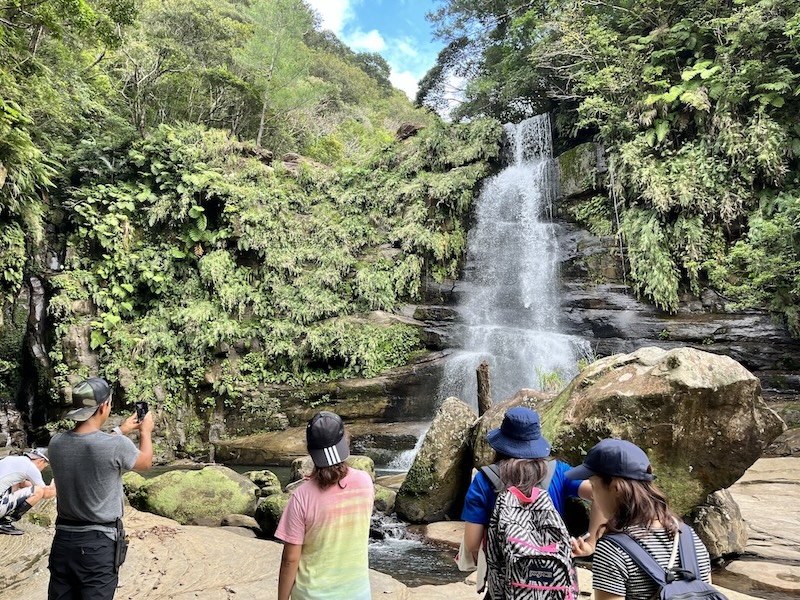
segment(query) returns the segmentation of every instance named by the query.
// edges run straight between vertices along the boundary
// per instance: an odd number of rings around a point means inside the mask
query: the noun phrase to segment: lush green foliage
[[[448,0],[432,17],[441,36],[451,43],[421,90],[419,101],[437,106],[443,82],[452,74],[468,76],[465,100],[454,116],[487,115],[516,119],[536,111],[554,110],[560,137],[593,138],[604,144],[609,155],[608,202],[584,206],[580,219],[596,227],[598,215],[611,214],[616,200],[634,284],[639,292],[666,310],[675,310],[682,285],[696,292],[709,281],[744,306],[766,306],[783,313],[795,330],[799,297],[792,273],[798,260],[797,231],[786,202],[774,198],[796,198],[800,131],[796,116],[800,111],[800,2],[767,0],[711,2],[643,1],[600,3],[578,0],[555,4],[522,0]],[[776,258],[775,262],[758,259],[760,251]],[[779,231],[786,241],[775,248]]]
[[[303,160],[290,168],[279,162],[268,166],[256,146],[234,140],[224,132],[197,127],[161,127],[144,140],[131,145],[112,171],[88,176],[64,204],[71,225],[68,246],[72,258],[64,272],[50,279],[57,291],[49,308],[62,334],[86,318],[74,309],[77,300],[88,298],[96,309],[90,344],[100,352],[103,372],[113,379],[134,372],[131,393],[174,406],[185,394],[209,386],[228,399],[254,395],[263,383],[304,383],[341,377],[370,376],[403,363],[422,346],[415,328],[369,316],[372,311],[392,311],[406,299],[417,296],[424,276],[453,276],[464,249],[466,219],[474,189],[499,151],[500,128],[495,121],[478,121],[468,126],[432,126],[410,141],[388,144],[367,162],[330,169]],[[56,364],[65,364],[58,348],[51,355]]]
[[[265,384],[292,384],[374,374],[408,361],[422,347],[417,329],[382,314],[419,295],[424,278],[454,276],[465,248],[467,216],[475,188],[498,154],[501,129],[494,120],[477,120],[468,126],[445,126],[428,111],[415,109],[402,92],[391,87],[388,64],[377,54],[353,52],[330,32],[320,31],[315,15],[299,0],[42,0],[34,3],[10,2],[0,8],[0,304],[15,299],[28,274],[42,274],[49,294],[48,319],[54,397],[70,378],[88,375],[88,357],[78,357],[88,327],[91,349],[99,354],[101,373],[135,395],[171,408],[205,398],[210,406],[220,397],[260,409],[271,406]],[[0,401],[8,401],[18,375],[16,350],[0,353]],[[405,122],[424,129],[415,138],[400,143],[394,133]],[[12,324],[0,324],[0,332],[12,333]]]

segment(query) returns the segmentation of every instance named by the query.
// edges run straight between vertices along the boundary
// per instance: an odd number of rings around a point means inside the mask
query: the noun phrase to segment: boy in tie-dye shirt
[[[344,461],[350,454],[342,420],[332,412],[320,412],[310,420],[307,427],[308,448],[315,465],[314,471],[308,480],[294,491],[280,521],[276,534],[284,543],[279,579],[278,600],[371,600],[368,564],[368,536],[374,498],[374,489],[370,474],[348,467]]]

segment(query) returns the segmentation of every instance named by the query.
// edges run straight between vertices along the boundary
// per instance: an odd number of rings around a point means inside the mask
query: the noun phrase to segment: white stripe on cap
[[[323,450],[325,454],[326,459],[328,462],[328,466],[332,466],[341,462],[342,462],[336,446],[325,448]]]

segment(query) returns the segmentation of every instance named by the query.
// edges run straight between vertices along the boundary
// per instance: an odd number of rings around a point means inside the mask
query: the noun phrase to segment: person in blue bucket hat
[[[567,497],[579,497],[589,501],[593,499],[591,481],[569,479],[564,475],[572,466],[550,457],[551,445],[542,434],[539,413],[526,407],[514,407],[507,411],[499,428],[491,430],[487,435],[487,441],[497,454],[496,462],[479,470],[469,487],[465,498],[462,519],[465,523],[462,551],[471,554],[475,563],[480,564],[479,555],[493,509],[499,492],[512,486],[529,488],[532,484],[547,490],[555,507],[563,517]],[[597,531],[605,519],[601,512],[593,505],[590,520],[588,535],[583,538],[582,550],[590,550],[594,548]],[[479,593],[483,589],[479,580]]]

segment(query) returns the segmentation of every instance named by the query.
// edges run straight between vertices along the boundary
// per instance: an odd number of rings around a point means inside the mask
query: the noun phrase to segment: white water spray
[[[550,219],[557,192],[557,166],[553,158],[550,120],[547,114],[504,126],[508,142],[509,165],[485,183],[476,204],[476,221],[469,233],[467,258],[463,279],[455,288],[459,296],[458,313],[461,324],[456,336],[460,349],[447,362],[439,393],[440,399],[455,395],[477,408],[476,368],[485,359],[490,365],[493,401],[498,402],[509,398],[522,388],[542,389],[543,380],[558,378],[565,383],[577,373],[577,360],[589,350],[586,341],[559,333],[560,298],[559,289],[559,251],[555,231]]]

